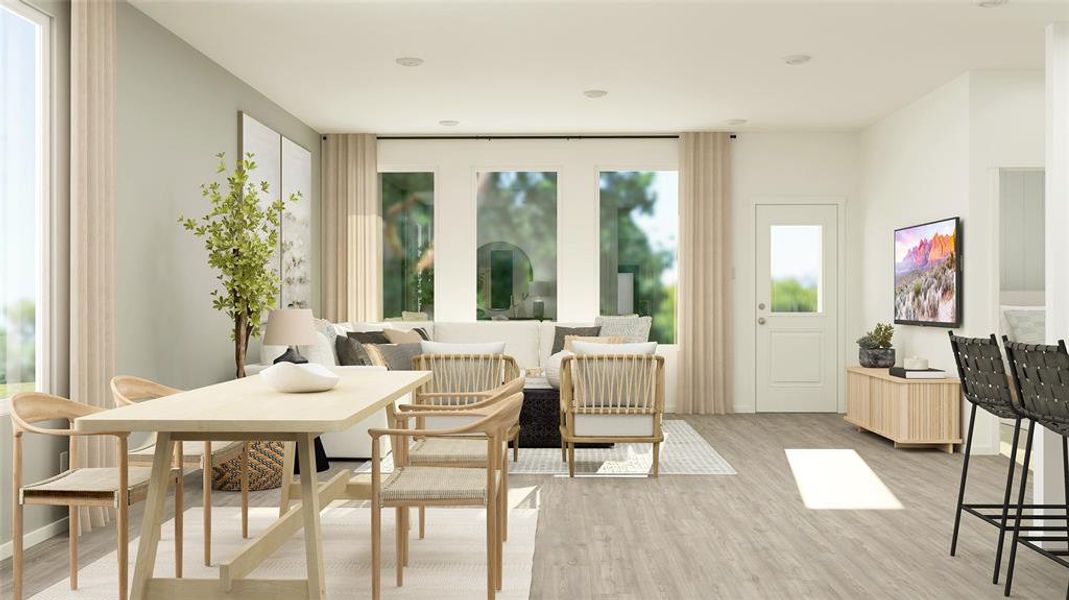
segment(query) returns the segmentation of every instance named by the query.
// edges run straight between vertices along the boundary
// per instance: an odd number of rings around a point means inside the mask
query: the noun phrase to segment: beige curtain
[[[326,146],[324,151],[322,224],[323,304],[323,317],[332,321],[378,321],[382,315],[382,225],[379,202],[376,139],[374,134],[332,134],[326,136]]]
[[[697,414],[723,414],[732,411],[729,358],[731,285],[729,193],[730,133],[683,133],[680,137],[680,223],[678,311],[678,343],[680,347],[678,412]]]
[[[115,229],[114,224],[116,181],[116,5],[114,0],[75,0],[71,6],[71,35],[70,278],[70,395],[73,400],[99,406],[112,406],[108,384],[115,371],[116,342],[115,295]],[[79,466],[95,467],[114,466],[114,439],[98,437],[83,441],[79,449]],[[104,525],[110,520],[106,509],[95,508],[82,510],[80,521],[83,530]]]

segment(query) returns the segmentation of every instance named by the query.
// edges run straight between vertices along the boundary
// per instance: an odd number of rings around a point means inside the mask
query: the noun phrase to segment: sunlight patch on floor
[[[899,510],[903,507],[896,497],[860,456],[853,449],[784,449],[800,494],[806,507],[812,510]]]

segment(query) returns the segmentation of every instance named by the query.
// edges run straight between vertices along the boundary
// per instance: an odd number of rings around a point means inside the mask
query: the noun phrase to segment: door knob
[[[759,304],[758,305],[758,309],[763,310],[767,307],[766,306],[765,303],[761,303]]]
[[[758,324],[763,325],[766,323],[766,319],[763,317],[761,317],[757,319]]]

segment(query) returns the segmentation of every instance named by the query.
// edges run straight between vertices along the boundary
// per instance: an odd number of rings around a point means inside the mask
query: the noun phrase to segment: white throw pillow
[[[611,355],[615,354],[626,355],[652,355],[656,353],[657,346],[657,342],[614,344],[609,344],[585,342],[576,341],[572,343],[572,348],[576,355]]]
[[[627,342],[635,343],[648,342],[652,323],[652,317],[646,316],[628,315],[630,316],[597,316],[594,323],[601,327],[598,335],[605,336],[624,337]]]
[[[304,364],[298,364],[283,362],[274,365],[263,370],[260,375],[269,386],[277,391],[288,393],[300,393],[325,391],[333,388],[340,382],[340,377],[329,368],[322,365],[312,363]]]
[[[550,385],[556,389],[560,389],[560,370],[562,361],[565,357],[574,355],[574,353],[565,350],[549,356],[546,360],[544,367],[545,377]]]
[[[506,342],[470,343],[453,343],[426,341],[421,341],[421,351],[426,354],[505,354]]]

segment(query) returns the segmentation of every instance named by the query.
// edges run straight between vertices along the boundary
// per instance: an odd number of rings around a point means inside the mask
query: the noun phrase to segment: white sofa
[[[464,322],[402,321],[335,323],[334,328],[339,334],[345,331],[377,331],[387,329],[402,329],[424,328],[433,341],[457,343],[506,342],[505,353],[515,358],[520,368],[524,369],[544,366],[552,351],[556,325],[571,327],[592,326],[592,322],[560,323],[549,321],[486,321]],[[328,456],[332,458],[367,458],[370,454],[370,440],[366,434],[368,427],[385,427],[385,416],[383,415],[359,424],[347,432],[323,435],[322,439]],[[677,345],[658,345],[657,353],[665,357],[665,412],[674,412],[676,393]],[[256,373],[283,351],[282,347],[266,347],[261,353],[261,365],[251,365],[246,368],[249,373]],[[302,346],[302,354],[313,360],[315,356],[324,356],[325,352],[305,351]]]

